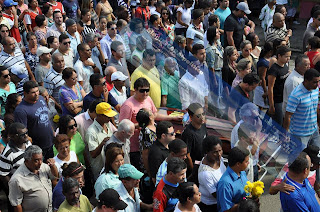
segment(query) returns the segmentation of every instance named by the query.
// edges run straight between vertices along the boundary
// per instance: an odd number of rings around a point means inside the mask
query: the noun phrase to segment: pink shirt
[[[124,119],[128,119],[132,121],[133,123],[137,123],[136,116],[139,111],[141,108],[145,108],[151,110],[154,114],[158,111],[157,110],[152,100],[149,96],[143,102],[139,102],[133,97],[135,96],[132,96],[126,100],[121,107],[120,112],[119,118],[119,122],[120,122]],[[135,128],[135,132],[133,136],[131,137],[130,142],[130,152],[138,152],[139,150],[139,140],[138,138],[139,134],[139,130]]]

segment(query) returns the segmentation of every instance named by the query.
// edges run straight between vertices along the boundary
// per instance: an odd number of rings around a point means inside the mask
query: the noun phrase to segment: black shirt
[[[239,18],[232,13],[226,18],[224,25],[224,31],[227,32],[233,32],[233,37],[234,43],[237,49],[240,50],[240,45],[243,40],[244,30],[245,25],[248,24],[249,20],[249,19],[245,17],[243,18]],[[227,35],[225,35],[224,38],[224,47],[229,46],[227,39]]]
[[[245,104],[249,102],[250,94],[245,93],[240,86],[241,85],[237,85],[236,87],[231,90],[228,101],[228,106],[232,108],[236,109],[235,115],[237,122],[240,121],[239,112],[240,108]],[[251,93],[252,95],[252,92]]]
[[[289,75],[289,69],[287,65],[284,65],[284,67],[282,67],[276,63],[274,63],[267,72],[267,77],[270,75],[275,76],[276,78],[273,90],[273,95],[274,103],[279,103],[283,102],[283,93],[285,81],[286,79]]]
[[[182,140],[186,143],[188,148],[188,152],[189,152],[193,162],[196,160],[201,161],[204,155],[202,152],[202,144],[203,140],[207,135],[207,129],[205,124],[202,125],[200,129],[195,129],[191,123],[189,125],[188,124],[182,134]]]
[[[149,167],[151,176],[149,177],[154,178],[156,178],[156,175],[160,166],[164,160],[168,157],[169,153],[169,149],[166,148],[160,141],[156,140],[152,145],[149,152],[148,159]]]
[[[92,91],[84,97],[83,102],[83,111],[87,111],[87,110],[92,102],[96,100],[99,100],[104,101],[104,98],[102,94],[101,97],[96,97],[93,93]],[[108,103],[113,107],[114,107],[119,104],[118,103],[115,98],[114,98],[110,92],[108,94],[108,100],[107,104]]]

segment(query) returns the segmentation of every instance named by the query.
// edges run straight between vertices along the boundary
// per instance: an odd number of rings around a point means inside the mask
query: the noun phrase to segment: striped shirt
[[[156,182],[155,186],[157,186],[161,179],[166,175],[167,171],[167,160],[166,158],[160,166],[156,175]]]
[[[28,71],[25,64],[25,59],[22,52],[18,46],[16,46],[13,56],[7,53],[2,50],[0,54],[0,64],[7,68],[10,71],[13,66],[17,66],[18,65],[22,66],[24,70],[26,75],[28,76]]]
[[[288,112],[293,113],[290,124],[290,132],[295,135],[300,136],[308,136],[313,134],[317,129],[317,112],[318,100],[319,90],[315,89],[310,91],[306,89],[302,83],[296,87],[289,96],[287,105],[286,110]]]
[[[272,42],[277,39],[284,39],[288,34],[288,30],[284,28],[278,28],[272,25],[267,29],[266,36],[266,42]],[[287,44],[290,48],[290,42],[289,39]]]
[[[13,174],[24,161],[24,150],[18,148],[11,142],[10,141],[0,156],[0,176],[12,176]],[[28,141],[26,145],[26,148],[31,145],[30,141]]]
[[[62,75],[61,73],[57,73],[52,67],[51,69],[46,75],[44,79],[44,86],[47,90],[49,95],[51,95],[58,103],[59,101],[59,91],[60,87],[66,82],[62,79]]]

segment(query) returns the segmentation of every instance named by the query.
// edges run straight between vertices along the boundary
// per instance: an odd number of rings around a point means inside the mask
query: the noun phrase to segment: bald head
[[[280,28],[284,27],[285,22],[285,18],[283,14],[279,13],[275,13],[273,17],[273,25],[278,28]]]
[[[52,55],[52,64],[53,68],[56,72],[61,73],[65,67],[65,63],[63,55],[61,53],[57,52]]]
[[[113,83],[111,81],[111,75],[118,70],[116,68],[112,66],[108,66],[107,68],[106,66],[105,73],[106,77],[106,81],[109,83]]]
[[[15,49],[15,41],[13,37],[7,36],[3,38],[1,42],[2,42],[4,48],[4,52],[8,53],[9,54],[13,53]]]

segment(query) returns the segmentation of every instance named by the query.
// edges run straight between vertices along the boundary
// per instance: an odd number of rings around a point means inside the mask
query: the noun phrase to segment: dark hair
[[[112,25],[116,25],[117,23],[114,21],[111,21],[107,22],[107,29],[111,28]]]
[[[194,0],[185,0],[184,3],[185,4],[186,3],[193,4]]]
[[[168,19],[171,25],[172,24],[174,23],[173,18],[171,14],[170,9],[167,7],[163,7],[161,11],[161,16],[163,24],[164,22],[162,15],[162,12],[166,10],[168,13]]]
[[[38,87],[39,87],[38,83],[34,81],[28,81],[24,83],[23,86],[23,91],[27,93],[29,93],[31,89]]]
[[[80,188],[79,183],[76,179],[70,178],[68,178],[64,180],[62,186],[62,190],[63,194],[65,194],[73,188],[76,187]]]
[[[248,198],[246,199],[244,199],[239,202],[239,205],[238,212],[260,212],[259,204],[257,203],[258,202],[252,199]]]
[[[150,16],[150,20],[149,20],[151,25],[160,18],[157,14],[154,14]]]
[[[53,7],[51,5],[47,4],[43,4],[42,8],[42,12],[45,16],[47,14],[50,8],[51,7]]]
[[[80,173],[86,169],[80,164],[76,162],[71,162],[70,164],[64,163],[62,167],[61,166],[62,170],[62,176],[66,178],[68,177],[72,177],[79,174]]]
[[[214,136],[208,136],[203,140],[202,144],[202,148],[203,154],[207,154],[208,152],[212,151],[215,146],[220,145],[222,148],[222,143],[220,139],[218,137]]]
[[[201,108],[203,108],[203,106],[199,103],[192,103],[188,106],[187,111],[190,117],[192,117],[197,110]]]
[[[173,127],[172,123],[168,121],[162,121],[158,123],[156,127],[156,134],[158,139],[161,139],[162,134],[167,134],[168,132],[168,128],[169,128]]]
[[[182,140],[177,138],[175,139],[169,143],[168,148],[169,146],[169,152],[174,152],[172,153],[179,154],[177,153],[181,152],[182,149],[187,148],[187,144]]]
[[[211,1],[209,0],[199,0],[198,3],[200,9],[204,9],[212,7],[211,6]]]
[[[36,36],[34,32],[31,31],[27,33],[26,38],[28,42],[32,36]]]
[[[47,47],[50,48],[50,43],[51,45],[56,37],[54,36],[49,36],[47,39]]]
[[[215,26],[210,26],[207,31],[207,39],[209,44],[212,45],[213,45],[216,37],[217,29]],[[192,49],[193,51],[193,48]]]
[[[246,157],[249,156],[249,151],[246,149],[239,146],[240,147],[235,147],[230,150],[228,157],[228,162],[230,167],[234,166],[235,165],[239,162],[239,163],[243,163]]]
[[[65,80],[69,79],[73,74],[73,73],[77,73],[76,70],[70,67],[65,68],[62,72],[62,78]]]
[[[119,41],[115,40],[114,42],[113,40],[110,46],[111,51],[117,51],[117,48],[122,45],[123,45],[123,43]]]
[[[13,93],[8,95],[6,103],[5,108],[6,113],[13,113],[15,109],[17,102],[18,97],[21,96],[19,93]]]
[[[295,67],[297,67],[301,64],[304,59],[309,59],[309,57],[308,56],[303,54],[300,54],[296,57],[295,62]]]
[[[286,8],[285,7],[284,5],[276,5],[275,12],[275,13],[279,13],[283,14],[280,12],[282,8]]]
[[[308,39],[308,43],[311,47],[311,49],[320,48],[320,38],[316,36],[314,36]]]
[[[153,49],[145,49],[145,51],[143,53],[143,58],[146,59],[148,55],[149,56],[152,57],[153,55],[154,57],[155,53]]]
[[[309,167],[309,165],[306,155],[307,157],[307,153],[305,152],[301,152],[300,154],[295,160],[289,167],[289,171],[291,171],[295,173],[295,174],[299,174],[303,173],[305,169]]]
[[[194,9],[192,12],[192,16],[194,21],[195,20],[199,18],[203,15],[203,10],[201,9]]]
[[[192,182],[182,182],[184,183],[180,183],[177,189],[178,198],[180,203],[183,205],[188,202],[188,198],[192,198],[194,195],[195,194],[194,187],[195,184]]]
[[[16,123],[13,123],[9,126],[8,131],[8,135],[13,135],[18,134],[18,130],[20,129],[24,129],[27,127],[23,126],[25,125],[19,122],[14,122]]]
[[[195,54],[193,55],[197,54],[199,50],[204,49],[204,46],[201,44],[194,44],[192,48],[192,54]]]
[[[246,37],[247,40],[251,42],[253,48],[254,48],[253,43],[255,42],[253,42],[255,38],[257,35],[254,33],[249,33]]]
[[[135,18],[131,20],[129,26],[129,27],[131,31],[135,31],[136,27],[136,25],[140,24],[144,25],[143,24],[142,20],[138,18]]]
[[[69,39],[69,36],[66,34],[62,33],[59,37],[59,41],[61,44],[64,40]],[[80,45],[80,44],[79,43],[79,45]]]
[[[35,22],[38,27],[42,26],[44,23],[44,22],[46,19],[45,15],[37,15],[35,19]]]
[[[84,16],[89,12],[91,11],[87,8],[83,8],[81,11],[81,15],[80,19],[82,19],[83,15]]]
[[[53,20],[55,17],[55,15],[59,13],[61,14],[63,13],[59,10],[55,10],[54,12],[53,10]]]
[[[76,121],[73,116],[69,115],[63,115],[65,116],[61,116],[59,119],[59,134],[67,134],[68,128],[68,126],[69,122],[73,120],[76,124]]]
[[[253,73],[248,73],[250,74],[245,75],[243,79],[243,83],[246,83],[250,85],[257,84],[260,82],[260,79],[258,75]]]
[[[313,78],[318,77],[320,76],[319,70],[318,72],[316,69],[310,68],[312,69],[308,69],[305,73],[304,76],[304,80],[309,81],[313,80]]]
[[[320,72],[320,61],[319,61],[315,64],[314,68]]]
[[[309,145],[302,151],[305,152],[306,152],[310,158],[311,159],[311,163],[316,164],[318,163],[319,157],[318,158],[319,150],[320,148],[318,146],[314,145]]]
[[[219,18],[217,15],[213,14],[209,16],[208,20],[208,24],[209,26],[213,26],[213,24],[218,22]]]
[[[126,21],[123,19],[118,19],[117,23],[116,24],[117,28],[119,28],[123,27],[123,26]],[[100,18],[101,18],[101,17],[100,16]]]
[[[182,170],[187,168],[187,165],[182,159],[175,157],[172,158],[167,161],[167,173],[172,172],[174,174],[176,174],[182,171]]]
[[[320,9],[316,11],[315,11],[312,18],[316,18],[315,19],[319,16],[320,16]]]
[[[267,54],[268,53],[271,51],[273,51],[273,43],[269,42],[266,42],[263,47],[260,53],[259,59],[260,59],[264,58]]]
[[[95,85],[99,85],[100,83],[100,79],[104,78],[103,77],[100,73],[95,73],[91,75],[89,81],[92,88],[93,89]]]
[[[282,56],[291,51],[291,49],[289,47],[285,46],[279,46],[276,52],[276,56],[278,57],[278,55]]]
[[[137,114],[136,117],[136,119],[139,125],[142,129],[146,128],[149,124],[151,120],[150,119],[150,115],[148,110],[144,108],[141,108]]]
[[[317,4],[313,6],[310,12],[310,17],[313,17],[315,12],[319,10],[320,10],[320,5],[318,4]]]
[[[8,30],[10,35],[10,31],[7,25],[3,24],[0,24],[0,30],[4,27],[6,27]],[[3,45],[2,41],[3,43],[3,39],[0,35],[0,40]]]
[[[109,173],[110,171],[114,173],[115,175],[116,173],[116,171],[112,169],[112,164],[115,160],[118,155],[122,155],[124,158],[124,153],[122,149],[122,148],[117,147],[113,147],[111,148],[110,148],[106,151],[105,156],[105,173]]]
[[[316,36],[320,38],[320,30],[318,30],[315,32],[314,36]],[[0,28],[1,29],[1,27]],[[0,25],[1,26],[1,25]]]
[[[68,141],[70,145],[71,139],[65,134],[60,134],[60,131],[59,134],[55,137],[54,138],[53,142],[56,149],[58,150],[58,146],[67,141]]]
[[[142,77],[138,78],[134,83],[134,89],[136,89],[136,90],[141,87],[149,87],[150,89],[150,84],[147,79],[146,79]]]
[[[276,38],[273,42],[273,55],[276,55],[277,50],[281,45],[282,42],[286,40],[280,38]]]
[[[89,108],[88,108],[90,113],[92,113],[96,111],[96,106],[103,101],[99,99],[98,99],[94,100],[94,101],[90,103]]]

